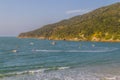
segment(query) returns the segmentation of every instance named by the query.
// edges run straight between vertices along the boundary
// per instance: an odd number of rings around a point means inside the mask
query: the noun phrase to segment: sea
[[[75,41],[59,41],[49,40],[29,39],[21,39],[13,37],[0,37],[0,80],[120,80],[120,43],[118,42],[97,42]]]

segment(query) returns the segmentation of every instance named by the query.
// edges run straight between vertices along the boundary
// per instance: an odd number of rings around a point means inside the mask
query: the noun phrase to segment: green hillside
[[[66,40],[87,41],[120,41],[120,2],[111,5],[100,8],[97,9],[86,14],[73,17],[69,19],[61,21],[57,23],[44,26],[43,27],[29,32],[22,33],[17,37],[22,38],[37,38],[44,39],[61,40]]]

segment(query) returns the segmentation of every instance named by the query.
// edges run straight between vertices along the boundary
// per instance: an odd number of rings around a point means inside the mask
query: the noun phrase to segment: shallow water
[[[120,80],[120,43],[113,43],[93,42],[81,42],[63,41],[55,41],[56,43],[55,45],[51,45],[53,41],[49,40],[28,39],[19,39],[12,37],[1,37],[0,40],[0,80],[105,80],[103,79],[112,80]]]

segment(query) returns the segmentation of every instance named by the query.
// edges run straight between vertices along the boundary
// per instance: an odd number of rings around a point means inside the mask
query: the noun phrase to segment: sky
[[[81,15],[88,12],[103,6],[109,5],[118,2],[120,2],[120,0],[0,0],[0,36],[15,36],[19,35],[19,33],[33,30],[41,27],[47,24],[49,24],[57,22],[61,20],[70,18],[77,15]]]

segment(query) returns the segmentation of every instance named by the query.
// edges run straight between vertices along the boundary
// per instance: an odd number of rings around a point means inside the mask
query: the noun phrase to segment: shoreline
[[[46,40],[50,40],[63,41],[70,41],[83,42],[105,42],[116,43],[120,43],[120,40],[86,40],[74,39],[54,39],[42,38],[29,37],[17,37],[15,38],[24,39],[33,39]]]
[[[38,79],[42,80],[46,79],[50,80],[48,79],[52,80],[54,79],[61,80],[65,79],[68,80],[70,79],[74,80],[72,79],[77,80],[82,79],[84,80],[88,79],[86,80],[91,80],[95,79],[96,80],[116,80],[120,79],[120,78],[119,74],[117,74],[107,73],[103,71],[103,72],[100,71],[96,68],[94,69],[90,67],[87,67],[83,68],[75,68],[65,69],[53,70],[46,72],[45,72],[42,70],[37,69],[39,70],[31,70],[25,73],[23,72],[19,72],[15,74],[17,75],[5,76],[0,78],[0,80],[10,80],[17,79],[15,80],[27,78],[25,79],[28,80],[32,78],[33,79]],[[92,71],[94,70],[98,70],[96,72]]]

